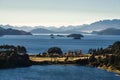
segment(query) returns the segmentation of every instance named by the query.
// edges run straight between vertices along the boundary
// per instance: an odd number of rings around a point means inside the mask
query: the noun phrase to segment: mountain
[[[36,27],[26,26],[13,26],[8,24],[6,25],[0,25],[0,27],[4,28],[5,29],[10,29],[8,28],[19,30],[23,30],[28,32],[35,28]]]
[[[0,28],[0,35],[33,35],[29,32],[26,32],[22,30],[17,30],[9,28],[10,29],[5,29],[1,27]]]
[[[98,31],[103,30],[109,28],[113,28],[120,29],[120,19],[115,19],[111,20],[103,20],[95,22],[89,25],[86,25],[82,27],[81,28],[82,31]]]
[[[53,31],[41,28],[36,28],[38,29],[34,29],[30,32],[33,33],[56,33]]]
[[[77,31],[73,30],[66,30],[62,29],[64,30],[61,30],[57,31],[59,30],[54,30],[54,31],[42,28],[36,28],[38,29],[34,29],[29,32],[34,33],[87,33],[85,32],[78,31],[76,30]]]
[[[103,20],[97,21],[93,23],[89,24],[77,25],[75,26],[71,25],[67,26],[62,26],[58,28],[57,28],[53,26],[49,27],[41,27],[40,25],[40,27],[54,32],[65,33],[78,33],[87,32],[98,31],[103,30],[109,28],[113,28],[120,29],[120,19],[114,19],[112,20]],[[36,27],[39,28],[39,26]]]
[[[20,26],[22,27],[18,26],[4,25],[0,25],[0,27],[2,27],[6,29],[10,28],[20,30],[28,31],[28,32],[33,30],[33,33],[35,29],[38,30],[34,32],[37,33],[35,32],[44,33],[53,33],[57,32],[62,33],[76,33],[87,32],[98,31],[103,30],[109,28],[113,28],[120,29],[120,19],[114,19],[110,20],[108,19],[106,20],[102,20],[94,22],[90,24],[86,24],[73,26],[74,25],[65,26],[61,26],[58,28],[54,26],[48,26],[50,27],[46,26],[48,27],[44,26],[39,25],[41,26],[33,26],[35,27],[27,26]],[[40,31],[38,31],[39,28]]]
[[[99,31],[93,31],[92,34],[105,35],[120,35],[120,29],[110,28],[107,29]]]
[[[63,26],[57,29],[60,31],[64,30],[68,31],[66,30],[72,31],[83,32],[87,32],[98,31],[103,30],[109,28],[113,28],[120,29],[120,19],[115,19],[111,20],[102,20],[94,22],[90,24],[86,24],[73,26],[72,25],[68,26],[64,27],[66,26]]]

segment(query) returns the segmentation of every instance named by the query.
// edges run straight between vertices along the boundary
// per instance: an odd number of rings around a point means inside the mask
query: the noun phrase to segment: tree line
[[[106,67],[113,66],[115,68],[119,69],[120,71],[120,41],[116,41],[118,42],[113,43],[113,45],[109,45],[107,48],[103,49],[104,48],[93,49],[89,49],[88,53],[93,55],[89,58],[89,60],[91,64],[91,65],[98,66],[104,66],[102,65],[108,66]],[[98,57],[95,57],[96,56]]]

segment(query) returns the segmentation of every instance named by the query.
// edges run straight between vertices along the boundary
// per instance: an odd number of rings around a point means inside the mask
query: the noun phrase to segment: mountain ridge
[[[18,30],[10,28],[6,29],[5,29],[1,27],[0,28],[0,35],[33,35],[29,32],[26,32],[22,30]]]
[[[45,30],[47,34],[48,32],[53,33],[59,32],[62,33],[63,32],[64,33],[68,32],[66,33],[70,33],[73,32],[71,33],[75,32],[74,33],[89,32],[89,33],[93,31],[98,31],[103,30],[109,28],[113,28],[120,29],[120,19],[115,19],[109,20],[111,19],[104,19],[106,20],[101,20],[94,22],[90,24],[76,25],[77,26],[72,25],[66,26],[61,26],[58,28],[54,26],[48,26],[50,27],[42,26],[33,26],[35,27],[27,26],[22,26],[22,27],[7,25],[0,25],[0,27],[3,27],[7,29],[8,28],[16,29],[19,30],[32,31],[32,30],[41,28],[44,29],[42,32],[42,33],[46,33],[43,31]],[[40,31],[39,33],[41,33]]]
[[[120,35],[120,29],[112,28],[108,28],[100,31],[93,31],[92,34],[105,35]]]

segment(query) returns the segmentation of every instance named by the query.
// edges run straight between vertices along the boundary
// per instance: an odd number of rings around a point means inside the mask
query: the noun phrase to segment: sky
[[[60,27],[58,26],[76,25],[89,24],[95,21],[106,19],[120,19],[120,0],[0,0],[0,24],[6,24],[22,26],[24,25],[33,26],[43,25],[44,26],[53,26]]]

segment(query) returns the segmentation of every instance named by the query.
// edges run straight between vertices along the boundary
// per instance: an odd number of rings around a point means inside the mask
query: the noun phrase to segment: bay
[[[119,76],[115,76],[115,74],[113,73],[102,70],[95,68],[86,67],[74,65],[47,65],[45,66],[33,66],[24,68],[8,69],[4,70],[0,70],[0,80],[119,80],[120,78]]]

